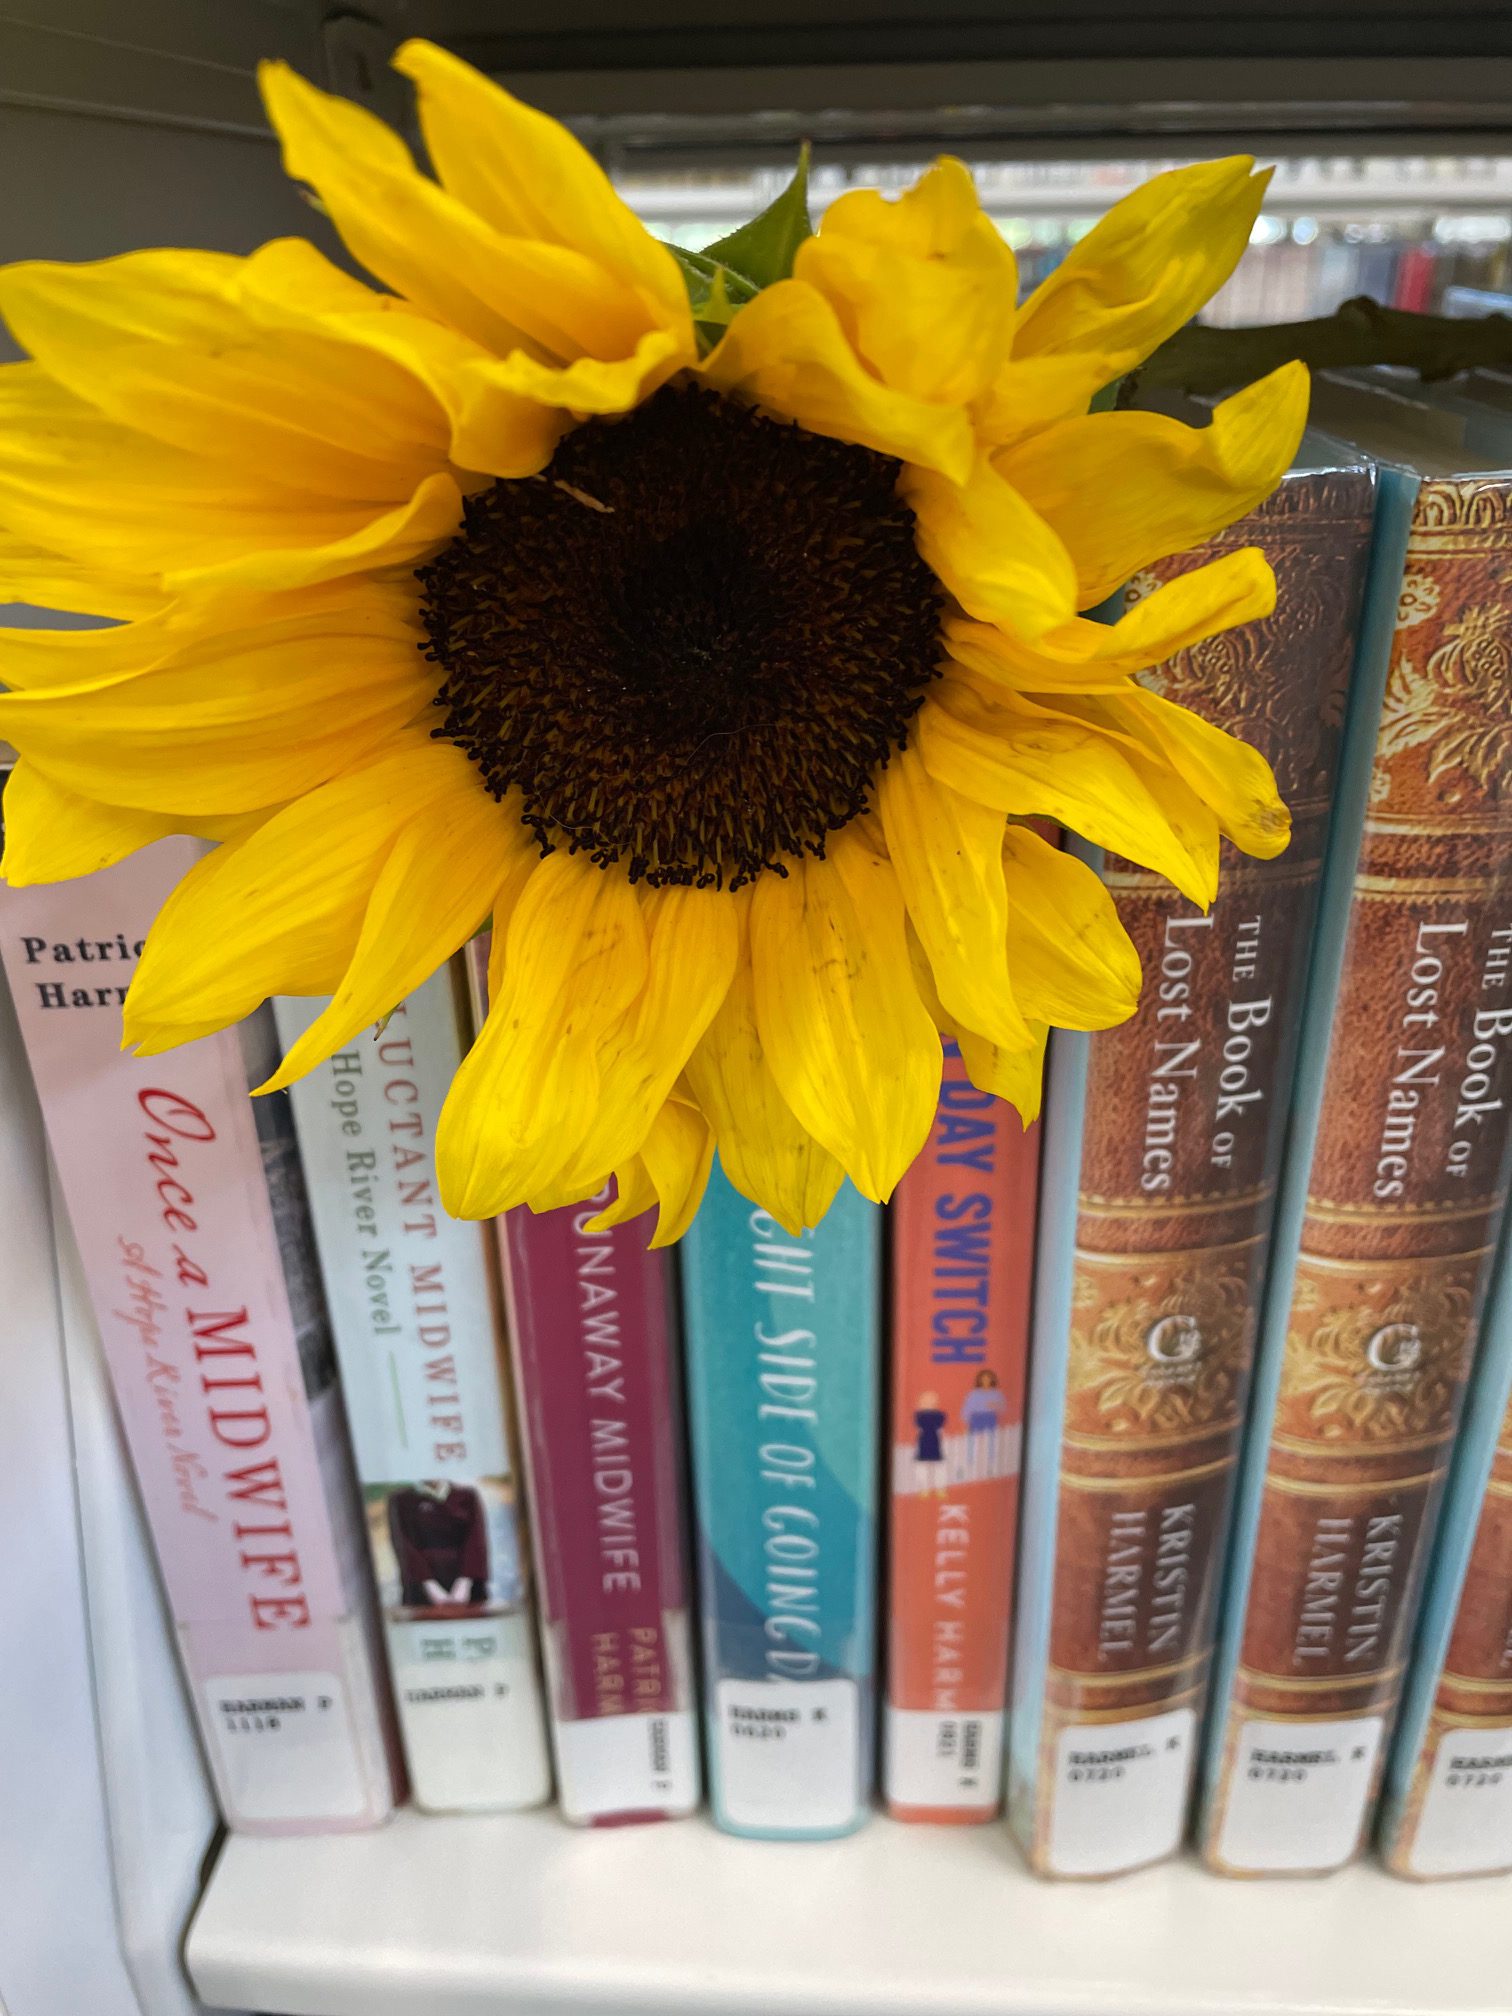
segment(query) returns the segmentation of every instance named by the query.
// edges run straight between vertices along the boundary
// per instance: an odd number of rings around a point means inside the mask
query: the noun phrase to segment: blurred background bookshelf
[[[1345,300],[1362,293],[1395,308],[1468,315],[1512,308],[1512,156],[1339,154],[1282,158],[1241,268],[1204,311],[1203,320],[1219,325],[1296,320],[1329,313]],[[1106,209],[1140,181],[1193,158],[1178,151],[1108,161],[975,159],[967,138],[953,144],[971,166],[986,207],[1016,255],[1024,288],[1037,285]],[[770,202],[786,179],[781,169],[638,172],[632,160],[620,169],[621,192],[658,235],[695,250]],[[902,188],[916,172],[915,161],[887,157],[879,148],[874,156],[818,161],[810,183],[814,216],[850,187]]]

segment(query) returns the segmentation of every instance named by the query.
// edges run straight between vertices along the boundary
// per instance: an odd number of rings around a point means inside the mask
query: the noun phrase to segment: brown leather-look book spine
[[[1308,950],[1370,535],[1374,482],[1364,467],[1293,471],[1263,506],[1209,545],[1136,580],[1133,593],[1244,544],[1263,547],[1278,576],[1274,616],[1194,647],[1146,676],[1152,689],[1257,746],[1272,764],[1295,821],[1292,844],[1278,860],[1255,863],[1224,843],[1220,895],[1207,914],[1132,863],[1109,857],[1103,870],[1145,969],[1141,1008],[1126,1025],[1090,1039],[1077,1191],[1053,1564],[1034,1797],[1017,1801],[1016,1830],[1036,1872],[1049,1876],[1104,1877],[1174,1852],[1184,1832],[1212,1639],[1215,1598],[1247,1388]]]
[[[1425,479],[1416,491],[1351,900],[1293,1279],[1285,1305],[1266,1310],[1266,1340],[1282,1342],[1232,1694],[1223,1706],[1221,1762],[1208,1801],[1203,1847],[1210,1865],[1231,1874],[1323,1872],[1352,1858],[1363,1840],[1472,1355],[1507,1183],[1512,1074],[1512,478]]]

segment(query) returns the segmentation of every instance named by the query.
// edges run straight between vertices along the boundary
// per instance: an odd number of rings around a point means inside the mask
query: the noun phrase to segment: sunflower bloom
[[[793,1229],[818,1221],[843,1178],[885,1200],[927,1136],[945,1036],[958,1040],[976,1084],[1035,1112],[1047,1028],[1105,1028],[1134,1009],[1140,968],[1099,878],[1027,822],[1056,822],[1159,872],[1200,905],[1215,895],[1220,836],[1259,856],[1285,847],[1290,822],[1259,756],[1139,686],[1137,674],[1198,639],[1271,610],[1274,582],[1259,552],[1239,552],[1180,576],[1109,625],[1085,616],[1142,566],[1201,541],[1261,500],[1291,459],[1306,415],[1306,373],[1292,365],[1229,399],[1200,430],[1151,413],[1090,411],[1095,396],[1181,325],[1226,278],[1247,241],[1266,181],[1244,157],[1162,175],[1118,205],[1022,304],[1013,259],[958,161],[940,160],[900,199],[848,193],[772,276],[743,273],[737,239],[712,291],[643,228],[570,135],[436,47],[412,41],[395,60],[415,86],[433,179],[382,122],[271,64],[261,82],[289,173],[312,189],[372,287],[291,239],[241,258],[174,250],[0,272],[0,309],[31,361],[0,367],[0,593],[121,619],[108,629],[8,632],[0,642],[0,732],[22,752],[6,801],[8,879],[44,882],[101,868],[172,831],[213,842],[157,919],[126,1006],[127,1042],[150,1053],[228,1025],[279,992],[331,997],[269,1085],[280,1086],[353,1042],[491,920],[490,1013],[446,1103],[437,1147],[444,1198],[460,1216],[553,1207],[619,1184],[611,1219],[658,1208],[658,1242],[687,1226],[716,1151],[735,1186]]]

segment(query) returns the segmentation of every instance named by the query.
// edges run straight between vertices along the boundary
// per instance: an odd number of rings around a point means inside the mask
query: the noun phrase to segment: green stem
[[[1201,394],[1221,393],[1248,384],[1290,360],[1299,358],[1314,370],[1383,364],[1414,368],[1425,381],[1439,380],[1476,367],[1512,369],[1512,317],[1496,314],[1470,319],[1459,319],[1385,308],[1365,296],[1345,302],[1333,315],[1313,320],[1257,327],[1215,328],[1191,324],[1167,339],[1133,375],[1141,389],[1162,388]]]

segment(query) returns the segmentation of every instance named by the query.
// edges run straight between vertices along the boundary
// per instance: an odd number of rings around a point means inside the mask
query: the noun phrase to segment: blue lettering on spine
[[[960,1194],[945,1192],[935,1199],[934,1253],[931,1324],[931,1361],[937,1364],[976,1364],[984,1361],[987,1350],[990,1254],[996,1237],[993,1196],[984,1190]],[[962,1167],[989,1178],[993,1172],[999,1136],[995,1099],[964,1081],[947,1079],[942,1086],[934,1143],[941,1166]]]

